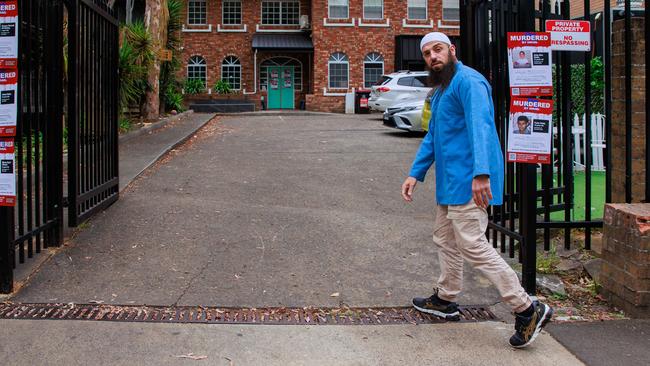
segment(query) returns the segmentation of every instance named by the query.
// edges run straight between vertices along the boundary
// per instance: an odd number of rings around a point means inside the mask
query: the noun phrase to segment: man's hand
[[[410,202],[412,201],[412,195],[414,190],[417,183],[416,179],[412,177],[407,177],[402,186],[401,192],[402,196],[405,201]]]
[[[490,182],[489,176],[485,175],[475,176],[472,182],[472,189],[473,199],[477,206],[485,208],[489,207],[489,201],[493,198],[491,193]]]

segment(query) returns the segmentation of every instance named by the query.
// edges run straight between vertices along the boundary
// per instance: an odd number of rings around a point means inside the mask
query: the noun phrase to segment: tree
[[[156,57],[149,67],[147,79],[150,87],[145,96],[144,117],[148,120],[157,119],[159,115],[160,105],[160,77],[161,63],[158,56],[163,48],[166,48],[167,40],[167,25],[169,18],[167,0],[146,0],[145,14],[144,19],[145,25],[149,32],[152,38],[153,48]]]

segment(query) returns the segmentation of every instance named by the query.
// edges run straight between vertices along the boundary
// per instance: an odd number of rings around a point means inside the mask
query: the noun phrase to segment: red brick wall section
[[[363,17],[363,0],[350,0],[350,20],[341,21],[349,23],[354,17],[355,27],[324,27],[323,20],[328,14],[327,0],[301,0],[301,14],[308,15],[312,28],[312,39],[314,46],[312,78],[309,74],[309,60],[303,63],[303,93],[297,93],[296,107],[300,106],[298,101],[304,99],[309,110],[344,112],[344,96],[324,96],[324,88],[328,88],[328,59],[333,52],[343,52],[349,57],[349,89],[327,91],[337,93],[342,93],[363,87],[363,59],[369,52],[378,52],[384,57],[384,73],[394,72],[395,44],[395,37],[399,35],[423,35],[431,31],[438,30],[438,21],[442,19],[442,0],[428,0],[428,19],[433,20],[434,28],[402,28],[402,22],[407,16],[406,0],[384,0],[384,20],[374,22],[385,23],[387,18],[390,22],[390,27],[358,27],[358,19]],[[226,56],[233,55],[238,57],[242,65],[242,88],[249,93],[255,90],[253,70],[253,60],[252,39],[257,24],[261,24],[261,0],[242,1],[243,11],[242,23],[247,25],[247,33],[231,33],[217,32],[217,24],[221,23],[221,0],[207,0],[207,13],[208,23],[212,25],[212,33],[182,32],[184,66],[179,76],[185,79],[187,60],[195,54],[206,58],[208,86],[212,88],[221,75],[221,62]],[[457,36],[459,32],[458,28],[450,29],[439,29],[450,35]],[[409,21],[409,24],[429,24],[429,21]],[[248,97],[258,100],[261,95],[259,89],[257,95]],[[458,25],[446,21],[445,25]],[[262,60],[258,52],[258,64]],[[295,30],[299,27],[288,27]],[[373,23],[368,20],[363,23]]]
[[[631,133],[633,137],[632,144],[632,202],[641,202],[645,195],[645,165],[645,107],[647,103],[645,85],[645,56],[644,25],[643,18],[632,18],[632,49],[630,50],[633,64],[632,71],[632,131],[626,131],[625,124],[625,71],[624,20],[619,20],[613,23],[612,47],[612,142],[607,144],[612,147],[612,162],[611,166],[612,180],[612,202],[625,202],[625,137],[627,133]]]
[[[602,292],[611,304],[623,310],[632,317],[650,318],[650,204],[607,204],[605,208],[604,223],[601,281]]]

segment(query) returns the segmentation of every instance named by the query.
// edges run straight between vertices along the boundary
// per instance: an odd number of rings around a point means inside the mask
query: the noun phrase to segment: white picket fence
[[[604,149],[606,148],[605,133],[605,116],[602,114],[591,114],[591,133],[592,171],[605,171]],[[586,161],[585,150],[588,148],[585,142],[585,114],[581,118],[575,113],[572,130],[574,141],[574,166],[578,169],[584,169]]]

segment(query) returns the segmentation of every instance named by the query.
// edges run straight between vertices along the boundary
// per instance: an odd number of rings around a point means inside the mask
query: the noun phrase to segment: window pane
[[[428,83],[427,79],[429,79],[425,76],[417,76],[419,77],[415,77],[413,81],[413,85],[411,86],[418,87],[427,87],[427,83]]]
[[[228,25],[236,25],[241,24],[241,1],[223,1],[223,24]]]
[[[205,0],[190,0],[188,3],[188,24],[193,25],[202,25],[207,24],[207,19],[206,21],[207,15],[206,4]]]
[[[337,88],[348,89],[348,63],[330,63],[330,88]]]
[[[408,19],[417,19],[415,20],[427,19],[426,0],[408,0]]]
[[[348,18],[348,0],[329,0],[329,18],[336,18],[343,19]]]
[[[382,8],[383,4],[383,0],[364,0],[364,18],[369,19],[383,19]]]
[[[262,1],[262,24],[269,25],[299,25],[300,5],[299,1],[291,0],[284,1]]]
[[[405,78],[400,78],[397,83],[398,85],[405,86],[412,86],[414,77],[403,77]]]
[[[377,83],[381,79],[383,72],[383,63],[364,63],[364,74],[365,78],[364,82],[364,86],[368,88]]]

